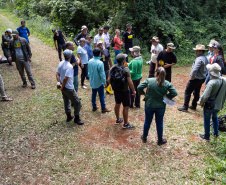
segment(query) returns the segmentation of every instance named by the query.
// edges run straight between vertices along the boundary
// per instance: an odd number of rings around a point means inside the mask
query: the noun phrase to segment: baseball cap
[[[157,36],[153,36],[155,37],[152,37],[151,41],[154,41],[159,42],[159,38]]]
[[[96,43],[98,44],[96,45],[101,44],[104,42],[100,40]]]
[[[126,27],[127,29],[131,27],[133,25],[129,23],[126,25]]]
[[[173,43],[167,43],[167,46],[172,49],[176,49],[176,46],[175,48]]]
[[[63,54],[65,58],[70,58],[72,55],[72,51],[68,49],[64,50]]]
[[[12,33],[12,29],[9,28],[5,31]]]
[[[133,48],[129,48],[129,51],[134,52],[139,52],[140,51],[140,47],[138,46],[134,46]]]
[[[84,29],[88,29],[87,26],[83,25],[81,29],[82,32]]]
[[[13,30],[12,32],[12,36],[15,35],[16,35],[20,33],[16,30]]]
[[[116,60],[120,62],[121,62],[129,55],[121,53],[117,55]]]

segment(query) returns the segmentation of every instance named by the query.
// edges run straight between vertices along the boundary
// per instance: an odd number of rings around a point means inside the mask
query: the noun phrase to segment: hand
[[[134,90],[132,95],[135,96],[136,94],[136,90],[135,92]]]
[[[31,62],[31,58],[28,58],[29,62]]]
[[[58,48],[56,46],[56,51],[58,51]]]
[[[5,45],[8,45],[8,42],[4,42]]]
[[[60,90],[62,91],[63,89],[62,85],[59,89]]]
[[[8,57],[8,61],[11,62],[12,61],[12,57]]]
[[[81,68],[84,68],[84,66],[85,65],[81,64]]]
[[[166,68],[168,68],[168,63],[165,63],[163,67]]]
[[[108,85],[106,84],[105,83],[104,88],[107,88]]]

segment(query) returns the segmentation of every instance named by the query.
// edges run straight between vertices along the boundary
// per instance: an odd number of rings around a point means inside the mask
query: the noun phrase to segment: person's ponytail
[[[164,68],[162,67],[158,67],[156,71],[157,75],[156,74],[156,79],[158,86],[164,86],[165,79],[166,73]]]

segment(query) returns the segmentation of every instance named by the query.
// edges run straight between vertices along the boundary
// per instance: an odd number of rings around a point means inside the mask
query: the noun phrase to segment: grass
[[[10,67],[6,64],[0,65],[0,71],[4,81],[7,94],[15,100],[9,103],[0,102],[0,167],[0,183],[5,184],[167,184],[225,184],[225,133],[220,133],[220,138],[216,140],[211,139],[210,143],[205,142],[198,138],[198,134],[203,132],[202,108],[198,108],[197,112],[182,113],[177,111],[176,106],[182,104],[184,90],[189,77],[190,67],[173,68],[173,83],[179,94],[176,98],[177,104],[174,108],[167,107],[164,123],[164,135],[168,140],[167,145],[160,147],[156,145],[156,134],[155,123],[153,122],[150,130],[147,144],[143,144],[139,138],[143,128],[144,112],[143,108],[130,110],[130,122],[136,126],[136,130],[124,131],[121,127],[114,124],[115,120],[114,113],[102,114],[98,111],[92,113],[90,100],[91,94],[91,88],[86,90],[79,88],[79,95],[82,99],[82,113],[81,118],[85,123],[84,127],[65,122],[66,118],[64,113],[62,95],[56,88],[55,72],[58,64],[57,52],[53,49],[34,37],[32,32],[31,45],[33,56],[31,66],[37,86],[35,91],[28,88],[24,89],[20,87],[21,81],[15,67]],[[0,14],[0,29],[2,33],[9,27],[15,27],[13,20],[17,24],[16,19],[7,14],[12,21],[8,20]],[[109,109],[114,107],[114,97],[106,95],[106,104]],[[148,66],[144,65],[143,72],[144,79],[148,74]]]

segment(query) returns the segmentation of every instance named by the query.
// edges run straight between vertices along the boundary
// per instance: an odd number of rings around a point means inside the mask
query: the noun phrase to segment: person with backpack
[[[29,30],[25,25],[25,20],[22,20],[21,22],[21,26],[17,28],[18,33],[19,31],[19,36],[25,38],[28,42],[29,44],[29,39],[28,38],[30,35],[30,31]]]
[[[5,34],[2,35],[2,44],[1,44],[4,55],[7,59],[8,60],[8,50],[9,42],[12,38],[11,33],[12,35],[12,30],[8,28],[5,33]],[[12,62],[10,62],[8,61],[9,65],[12,66],[13,66]]]
[[[115,57],[114,64],[117,64],[117,62],[116,58],[119,53],[121,53],[121,46],[123,43],[120,38],[120,30],[118,29],[116,29],[115,32],[116,35],[115,36],[113,39],[113,44],[112,45],[114,48],[115,53]]]
[[[134,97],[136,94],[136,92],[134,88],[130,73],[129,68],[124,66],[126,59],[128,55],[121,53],[116,56],[117,64],[113,66],[110,70],[110,74],[108,78],[108,82],[111,83],[112,87],[114,91],[115,103],[115,109],[114,107],[116,118],[116,124],[121,124],[124,120],[124,123],[122,127],[124,129],[135,129],[135,126],[131,125],[128,121],[128,115],[130,103],[129,86],[131,89]],[[123,118],[120,118],[120,108],[121,102],[123,105]]]

